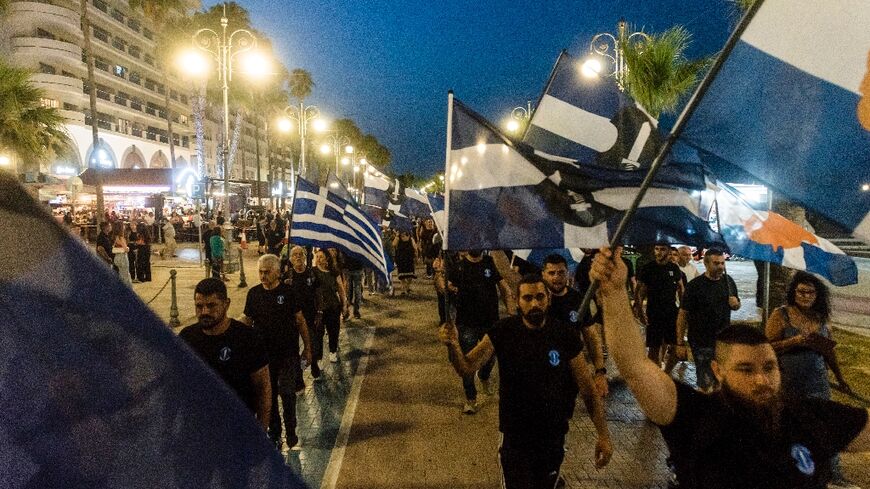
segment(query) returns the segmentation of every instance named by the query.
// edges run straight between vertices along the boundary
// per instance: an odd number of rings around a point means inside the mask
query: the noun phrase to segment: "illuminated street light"
[[[861,186],[861,190],[866,192],[869,191],[870,191],[870,184],[866,183]],[[2,164],[2,161],[0,161],[0,164]]]
[[[341,151],[343,146],[346,152],[346,148],[351,148],[351,154],[352,152],[352,146],[349,145],[350,141],[348,137],[338,134],[331,134],[327,136],[329,143],[324,143],[321,147],[323,154],[328,154],[332,152],[335,158],[335,176],[339,178],[339,161],[346,165],[344,161],[347,158],[341,157]]]
[[[207,28],[199,29],[193,34],[192,39],[195,47],[213,57],[217,64],[218,77],[222,84],[224,119],[224,128],[222,154],[223,164],[223,205],[225,212],[229,213],[228,196],[229,160],[228,162],[230,140],[229,129],[229,104],[228,99],[229,83],[232,79],[234,59],[241,53],[249,52],[248,56],[241,60],[244,73],[263,76],[269,69],[264,67],[263,56],[252,52],[257,46],[257,38],[249,31],[245,29],[239,29],[227,34],[228,19],[226,15],[226,4],[220,21],[221,29],[220,35],[214,30]],[[191,63],[184,68],[191,74],[205,74],[207,64],[203,59],[198,60],[189,52],[184,58]]]
[[[628,25],[623,18],[617,24],[617,36],[609,33],[600,33],[594,36],[590,43],[590,52],[598,56],[589,58],[581,64],[580,71],[585,77],[594,77],[601,76],[614,78],[620,90],[624,90],[625,78],[629,69],[624,58],[624,46],[630,43],[642,43],[650,41],[650,36],[641,31],[628,33]],[[605,68],[604,63],[608,63],[610,67]]]
[[[300,137],[300,158],[299,175],[305,175],[307,170],[306,155],[306,141],[309,122],[314,130],[318,132],[323,131],[326,127],[326,121],[320,118],[320,112],[318,107],[314,106],[305,106],[303,102],[300,102],[299,106],[289,106],[285,107],[284,111],[286,118],[279,120],[279,127],[282,131],[287,132],[293,127],[292,121],[296,122]]]
[[[9,156],[5,155],[0,155],[0,166],[4,167],[8,167],[11,166],[11,159]]]
[[[531,101],[527,101],[526,106],[518,106],[511,110],[511,119],[509,119],[506,125],[507,130],[512,133],[516,133],[519,129],[527,124],[531,117],[532,113]]]
[[[320,148],[321,154],[326,155],[330,154],[332,151],[332,149],[330,145],[326,143],[323,143]]]

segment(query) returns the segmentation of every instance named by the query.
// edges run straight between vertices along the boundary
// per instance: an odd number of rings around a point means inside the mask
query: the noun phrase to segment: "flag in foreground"
[[[13,179],[0,173],[0,221],[18,232],[0,234],[0,310],[3,316],[0,379],[3,390],[0,413],[0,453],[3,487],[125,488],[301,488],[306,486],[292,474],[246,406],[131,290],[122,284],[114,272],[60,226]],[[21,242],[40,243],[40,254],[20,253]],[[192,293],[181,300],[193,301]]]
[[[772,211],[756,211],[738,195],[735,190],[724,184],[720,183],[717,197],[720,231],[732,254],[751,259],[773,263],[786,267],[811,272],[822,276],[835,285],[841,286],[855,284],[858,280],[857,267],[854,260],[829,241],[806,230],[799,225]]]
[[[363,263],[387,280],[389,275],[379,226],[369,216],[353,203],[339,197],[324,187],[320,187],[304,179],[298,179],[293,209],[290,239],[292,243],[326,248],[334,247]]]
[[[594,165],[580,165],[541,158],[528,145],[512,143],[481,117],[450,96],[448,160],[446,172],[446,203],[447,225],[444,248],[453,250],[474,249],[591,248],[607,245],[624,212],[630,206],[646,173],[641,171],[626,171]],[[693,165],[664,165],[656,177],[624,239],[625,244],[647,244],[663,241],[707,247],[722,240],[709,226],[699,198],[706,182],[701,167]]]
[[[682,141],[717,157],[714,162],[738,166],[788,199],[824,215],[866,241],[870,241],[870,194],[861,187],[870,182],[870,23],[870,3],[865,0],[813,1],[765,0],[749,20],[724,59],[706,91],[696,93],[697,105],[687,120],[681,135]],[[713,167],[717,174],[726,173],[727,169]]]

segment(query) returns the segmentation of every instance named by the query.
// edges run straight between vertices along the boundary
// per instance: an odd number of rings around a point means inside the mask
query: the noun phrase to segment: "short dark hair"
[[[207,278],[200,281],[195,288],[195,295],[200,294],[206,296],[216,295],[223,300],[227,299],[227,289],[225,284],[222,280],[214,278]]]
[[[770,343],[769,339],[757,328],[745,325],[732,325],[719,332],[716,337],[717,342],[729,345],[741,345],[756,346]]]
[[[544,268],[548,264],[552,264],[556,265],[561,264],[565,264],[567,267],[567,260],[561,255],[557,253],[553,253],[546,256],[543,261]]]
[[[705,253],[705,256],[724,256],[725,253],[723,249],[716,247],[712,247],[708,249],[707,249]]]
[[[810,310],[814,312],[822,322],[828,322],[830,319],[831,310],[829,289],[822,281],[813,274],[803,271],[797,271],[791,281],[787,289],[786,304],[796,306],[796,289],[799,284],[811,285],[816,291],[816,298]]]
[[[532,273],[524,275],[517,283],[516,289],[517,299],[519,296],[519,290],[522,285],[529,284],[535,284],[539,283],[544,284],[544,281],[540,273]]]

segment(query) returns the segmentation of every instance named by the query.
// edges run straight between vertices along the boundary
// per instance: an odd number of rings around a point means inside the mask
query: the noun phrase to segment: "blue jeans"
[[[711,367],[711,363],[715,354],[715,347],[707,347],[691,346],[692,351],[696,368],[697,382],[697,386],[701,389],[707,389],[716,385],[717,383]]]
[[[348,300],[353,306],[353,310],[355,314],[359,313],[360,302],[362,297],[362,281],[363,273],[362,269],[357,271],[348,271],[347,273],[349,285],[348,288]]]
[[[459,341],[462,352],[466,354],[472,350],[485,335],[485,331],[480,328],[466,327],[459,325]],[[475,401],[477,398],[477,391],[474,378],[474,374],[462,377],[463,387],[467,401]],[[481,380],[488,380],[495,363],[495,355],[477,372]]]

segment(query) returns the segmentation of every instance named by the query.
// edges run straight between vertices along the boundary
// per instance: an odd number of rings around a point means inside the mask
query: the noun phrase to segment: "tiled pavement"
[[[480,413],[472,417],[459,415],[461,391],[434,335],[435,306],[430,284],[418,281],[416,289],[420,295],[413,300],[376,296],[363,308],[364,321],[352,321],[343,328],[340,343],[341,361],[334,365],[325,360],[323,380],[314,383],[306,371],[306,387],[297,404],[302,451],[284,453],[287,461],[311,487],[422,487],[497,487],[498,469],[495,456],[497,411],[495,399],[487,400]],[[623,383],[613,382],[607,402],[607,415],[615,449],[611,463],[602,470],[595,469],[592,458],[594,429],[579,401],[567,440],[568,449],[562,471],[568,488],[666,488],[668,475],[665,464],[666,450],[657,428],[646,420]],[[182,325],[192,321],[192,288],[201,275],[186,253],[180,259],[157,264],[154,283],[133,286],[145,301],[154,295],[168,272],[161,264],[179,268],[179,306]],[[366,379],[356,378],[361,391],[356,418],[351,420],[344,411],[370,335],[375,334]],[[844,455],[845,472],[864,487],[870,485],[867,457]],[[240,314],[247,289],[236,288],[237,279],[230,281],[231,316]],[[350,438],[339,443],[339,449],[348,453],[341,467],[334,458],[342,420],[356,422],[344,432]],[[743,297],[748,299],[754,277],[737,276],[739,265],[731,267]],[[152,304],[159,316],[168,319],[168,294],[164,293]],[[691,383],[695,375],[691,364],[679,364],[675,372]],[[254,272],[256,255],[246,255],[246,269]],[[326,469],[339,470],[330,481],[324,482]]]

